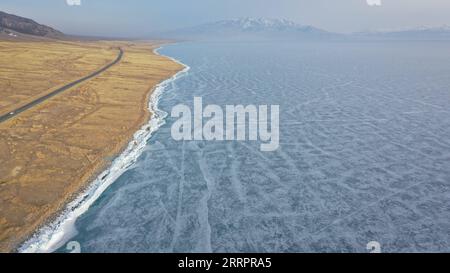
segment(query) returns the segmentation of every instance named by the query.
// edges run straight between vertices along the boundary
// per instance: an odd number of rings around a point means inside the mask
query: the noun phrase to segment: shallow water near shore
[[[202,96],[204,104],[231,105],[280,105],[280,148],[274,152],[261,152],[258,142],[177,142],[172,139],[170,129],[175,120],[169,116],[148,142],[144,151],[133,166],[116,180],[75,223],[76,235],[69,240],[80,242],[82,252],[366,252],[367,242],[378,241],[386,252],[425,252],[448,251],[450,247],[450,80],[450,44],[443,42],[379,43],[188,43],[166,46],[159,52],[179,60],[190,67],[188,74],[165,87],[158,107],[169,114],[173,106],[182,103],[192,106],[194,96]]]

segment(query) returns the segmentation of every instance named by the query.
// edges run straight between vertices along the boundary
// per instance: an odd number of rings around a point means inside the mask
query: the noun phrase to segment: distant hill
[[[260,18],[243,18],[239,19],[218,21],[189,28],[180,29],[173,31],[158,34],[160,37],[172,39],[197,40],[274,40],[278,41],[283,40],[311,40],[335,38],[341,35],[333,33],[310,26],[298,24],[288,20]]]
[[[355,36],[375,39],[396,40],[450,40],[450,26],[445,25],[438,27],[428,27],[424,26],[415,28],[403,29],[392,30],[372,31],[356,33]]]
[[[64,35],[63,33],[50,27],[40,24],[30,19],[25,18],[0,11],[0,33],[7,34],[11,36],[17,36],[23,34],[41,37],[56,38],[63,37]]]

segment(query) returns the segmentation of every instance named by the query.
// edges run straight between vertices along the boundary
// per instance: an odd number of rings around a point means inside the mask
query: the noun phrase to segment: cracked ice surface
[[[279,151],[271,153],[260,152],[258,142],[175,142],[170,135],[170,127],[174,120],[170,118],[148,143],[147,149],[133,168],[120,177],[76,224],[79,234],[73,239],[81,243],[83,251],[96,252],[305,252],[365,252],[368,241],[379,241],[385,252],[450,251],[450,52],[447,43],[378,43],[285,44],[241,44],[189,43],[167,46],[161,53],[177,58],[191,67],[189,74],[169,86],[160,102],[160,108],[169,112],[174,105],[181,103],[191,105],[194,96],[202,96],[205,104],[280,104],[281,142]]]

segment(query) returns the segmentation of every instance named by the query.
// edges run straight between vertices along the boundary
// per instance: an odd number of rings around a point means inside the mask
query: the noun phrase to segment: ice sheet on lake
[[[202,44],[188,43],[166,47],[161,53],[177,58],[191,67],[189,76],[179,79],[166,90],[159,107],[168,112],[175,104],[192,102],[194,96],[202,96],[205,104],[279,104],[281,112],[281,145],[278,151],[271,153],[260,152],[258,142],[174,142],[170,136],[170,127],[174,120],[169,118],[149,142],[145,152],[133,167],[120,177],[76,224],[79,234],[73,239],[81,243],[83,251],[94,252],[311,252],[365,252],[368,241],[379,241],[386,252],[446,251],[450,250],[450,60],[450,52],[446,43],[379,43],[292,44]]]

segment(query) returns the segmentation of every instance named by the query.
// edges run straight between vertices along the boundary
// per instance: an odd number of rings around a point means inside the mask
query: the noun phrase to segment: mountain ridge
[[[33,36],[51,38],[57,38],[65,36],[62,32],[48,26],[38,23],[34,20],[19,16],[0,11],[0,33],[5,33],[11,36],[15,37],[19,34],[31,35]]]
[[[441,26],[422,26],[411,28],[395,29],[379,30],[375,30],[355,33],[354,35],[359,37],[376,38],[380,39],[405,40],[411,39],[414,40],[450,40],[450,25],[443,25]]]
[[[308,25],[302,25],[292,21],[284,19],[260,18],[253,18],[248,17],[226,20],[222,20],[203,24],[192,27],[179,29],[159,34],[165,38],[186,39],[216,40],[251,39],[278,39],[282,40],[313,39],[319,39],[335,37],[340,34],[330,32]]]

